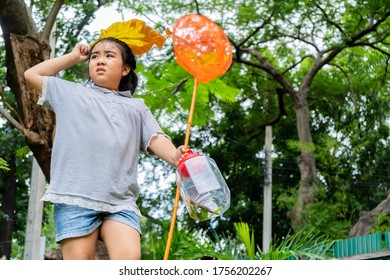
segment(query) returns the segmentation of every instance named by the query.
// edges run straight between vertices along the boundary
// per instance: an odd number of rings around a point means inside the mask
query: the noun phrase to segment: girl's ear
[[[128,65],[124,65],[123,68],[122,72],[122,76],[126,76],[131,70],[131,67]]]

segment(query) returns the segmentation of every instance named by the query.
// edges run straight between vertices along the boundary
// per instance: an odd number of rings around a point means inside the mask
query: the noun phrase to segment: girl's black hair
[[[136,68],[136,62],[135,57],[131,49],[127,44],[122,41],[112,37],[109,37],[101,39],[99,41],[95,42],[91,48],[91,52],[96,44],[103,41],[108,41],[116,43],[122,54],[122,60],[124,65],[129,65],[131,70],[130,71],[126,76],[122,77],[122,78],[119,85],[119,91],[124,91],[129,90],[131,93],[133,95],[138,84],[138,78],[135,72],[134,71]]]

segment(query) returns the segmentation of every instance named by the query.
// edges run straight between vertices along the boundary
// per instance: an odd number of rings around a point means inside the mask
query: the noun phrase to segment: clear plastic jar
[[[192,150],[189,150],[189,155],[180,162],[176,171],[176,180],[177,184],[180,189],[181,196],[191,217],[196,220],[200,221],[209,219],[220,216],[230,207],[230,191],[214,160],[208,157],[193,153]]]

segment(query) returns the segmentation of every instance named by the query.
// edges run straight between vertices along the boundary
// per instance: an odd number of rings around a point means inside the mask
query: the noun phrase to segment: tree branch
[[[317,72],[325,65],[330,63],[333,59],[335,57],[344,49],[350,47],[358,46],[364,43],[358,42],[357,41],[377,28],[379,24],[386,20],[390,15],[390,10],[382,18],[375,22],[371,20],[369,24],[365,29],[358,33],[350,37],[351,39],[345,41],[345,45],[337,45],[333,47],[319,53],[312,68],[309,72],[305,77],[301,85],[301,89],[304,88],[308,88],[312,80]],[[325,59],[322,59],[323,55],[330,52]],[[370,47],[376,48],[372,44]]]
[[[340,66],[336,64],[330,63],[331,66],[335,67],[341,71],[346,78],[348,82],[349,89],[351,93],[352,97],[352,101],[357,108],[357,96],[355,92],[353,87],[352,82],[347,72]]]
[[[273,88],[268,88],[270,89],[261,90],[257,90],[251,93],[246,95],[240,99],[237,99],[236,102],[238,103],[242,103],[248,100],[254,99],[257,96],[262,93],[273,93],[275,89]]]
[[[346,42],[348,44],[346,45],[352,44],[352,45],[358,40],[374,30],[376,30],[376,28],[390,16],[390,11],[388,11],[383,17],[375,22],[374,21],[370,21],[370,23],[365,29],[358,33],[352,36],[350,40]]]
[[[86,10],[81,13],[82,20],[75,26],[70,30],[67,32],[70,33],[73,38],[78,38],[79,36],[82,32],[85,26],[89,24],[95,13],[98,10],[104,5],[108,3],[110,1],[98,1],[98,5],[96,5],[96,9],[90,10]],[[75,46],[72,44],[70,45],[69,45],[65,51],[65,53],[67,53],[71,51],[71,49]]]
[[[264,123],[258,126],[256,130],[258,132],[252,135],[248,140],[249,142],[256,138],[262,133],[261,131],[267,126],[271,126],[275,124],[279,121],[282,116],[287,116],[287,111],[284,102],[283,96],[285,92],[283,89],[279,88],[277,88],[276,91],[276,93],[278,97],[278,102],[279,110],[278,114],[266,123]]]
[[[30,142],[33,144],[44,144],[44,142],[40,136],[40,135],[32,131],[27,129],[20,123],[16,120],[1,107],[0,108],[0,114],[16,128],[23,133],[28,140]]]
[[[54,25],[56,21],[56,19],[61,8],[64,3],[64,0],[56,0],[53,5],[48,16],[44,29],[41,35],[40,36],[40,40],[44,41],[45,42],[49,42],[51,33]]]
[[[8,121],[16,128],[23,133],[23,128],[21,124],[15,119],[6,111],[1,107],[0,108],[0,115],[1,115]]]
[[[387,56],[390,56],[390,52],[388,52],[378,47],[371,43],[361,42],[362,43],[357,43],[353,45],[356,46],[366,46],[378,51],[383,54]]]
[[[97,1],[98,3],[98,8],[102,7],[103,6],[109,2],[111,0],[99,0]]]
[[[3,90],[4,86],[2,85],[0,85],[0,96],[3,103],[8,109],[16,115],[19,121],[19,123],[22,123],[19,115],[17,111],[6,101],[4,96],[3,94]]]
[[[173,95],[174,95],[179,91],[182,86],[188,79],[189,78],[185,78],[183,79],[177,83],[175,85],[171,93]]]
[[[320,50],[318,46],[316,44],[305,39],[300,36],[296,36],[288,35],[284,34],[283,37],[292,38],[292,39],[300,41],[311,46],[318,52],[320,52]]]
[[[385,200],[378,204],[375,208],[370,211],[361,213],[358,221],[352,228],[348,236],[349,238],[363,235],[368,234],[371,229],[372,229],[374,225],[375,217],[378,213],[382,213],[388,215],[390,215],[390,195],[389,193]]]
[[[235,47],[240,48],[252,37],[267,24],[269,24],[273,15],[274,15],[274,10],[270,15],[261,25],[254,29],[254,31],[241,41],[241,42]]]
[[[245,64],[261,69],[265,71],[273,77],[284,89],[291,97],[294,101],[296,98],[296,93],[294,89],[289,82],[283,75],[283,74],[276,70],[260,53],[254,50],[250,49],[241,49],[242,53],[247,53],[256,58],[259,62],[260,63],[254,63],[253,61],[240,59],[240,61]]]
[[[283,75],[289,71],[294,68],[304,60],[304,59],[309,58],[313,58],[313,56],[311,55],[306,55],[304,56],[298,61],[286,69],[282,72]]]
[[[197,0],[193,0],[193,4],[194,3],[196,8],[197,14],[201,15],[199,4]]]
[[[322,13],[323,14],[326,21],[327,22],[331,25],[332,25],[337,29],[339,30],[341,34],[345,37],[347,37],[347,35],[341,27],[341,26],[337,24],[337,23],[330,19],[326,12],[323,9],[319,4],[316,4],[316,6]]]
[[[43,144],[43,141],[39,134],[34,132],[30,130],[25,127],[20,119],[19,115],[15,109],[10,105],[7,103],[4,97],[3,92],[3,87],[4,86],[0,85],[0,96],[2,101],[6,106],[12,112],[18,117],[19,121],[18,121],[9,114],[4,108],[0,107],[0,115],[1,115],[12,125],[21,132],[25,135],[25,136],[31,143],[38,144]]]

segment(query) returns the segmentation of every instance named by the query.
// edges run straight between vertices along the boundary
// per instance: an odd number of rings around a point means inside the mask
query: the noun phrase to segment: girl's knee
[[[63,259],[66,260],[95,260],[95,252],[78,251],[74,250],[70,251],[64,250],[62,248],[61,252],[62,250]]]
[[[92,233],[86,236],[65,239],[61,241],[61,250],[64,260],[91,260],[95,259],[96,251],[96,244],[98,236],[98,229]]]

